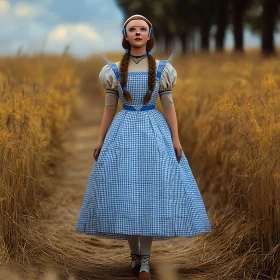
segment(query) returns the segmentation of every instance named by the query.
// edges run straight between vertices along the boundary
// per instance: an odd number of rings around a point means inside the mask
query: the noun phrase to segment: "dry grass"
[[[0,63],[0,179],[0,210],[0,235],[1,247],[0,264],[5,265],[9,259],[20,255],[27,244],[21,228],[29,228],[32,217],[36,217],[41,199],[52,192],[50,176],[55,175],[55,166],[62,157],[61,145],[64,133],[70,125],[72,117],[76,114],[77,88],[79,82],[74,73],[73,60],[69,57],[53,57],[35,56],[31,57],[1,58]]]
[[[200,191],[211,200],[209,212],[220,213],[219,218],[211,219],[215,230],[203,240],[208,244],[206,252],[216,257],[208,261],[209,264],[219,263],[219,269],[215,268],[215,278],[225,273],[241,279],[246,276],[255,279],[279,278],[280,244],[280,208],[279,177],[280,163],[279,159],[280,151],[280,108],[279,92],[280,84],[280,58],[274,58],[265,60],[254,55],[244,57],[235,55],[220,56],[215,55],[210,57],[206,56],[180,58],[186,63],[175,63],[179,77],[177,86],[174,90],[174,96],[178,117],[180,137],[194,173],[199,180]],[[193,257],[201,251],[196,247],[194,251],[190,253]]]

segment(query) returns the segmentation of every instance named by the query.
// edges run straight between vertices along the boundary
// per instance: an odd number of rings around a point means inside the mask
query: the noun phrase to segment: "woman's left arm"
[[[181,160],[182,156],[182,147],[180,143],[178,131],[177,117],[176,114],[175,106],[166,106],[168,107],[163,107],[164,115],[165,118],[168,124],[171,131],[173,144],[178,162]]]
[[[177,72],[170,63],[167,63],[165,69],[162,74],[159,93],[164,113],[163,113],[171,131],[173,144],[178,163],[182,157],[182,147],[180,143],[178,132],[177,118],[176,113],[175,107],[172,96],[172,90],[175,86],[177,78]]]

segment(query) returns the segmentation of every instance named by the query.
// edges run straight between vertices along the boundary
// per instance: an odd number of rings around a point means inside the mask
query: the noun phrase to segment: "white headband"
[[[128,18],[123,25],[124,28],[126,24],[131,18],[138,16],[136,17],[139,17],[144,18],[150,25],[151,28],[152,26],[152,25],[150,21],[145,17],[141,15],[137,14],[135,15],[134,15]]]

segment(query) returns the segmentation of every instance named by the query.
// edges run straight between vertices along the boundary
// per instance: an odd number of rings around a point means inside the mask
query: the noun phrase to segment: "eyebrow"
[[[145,26],[130,26],[133,27],[143,27],[148,28]]]

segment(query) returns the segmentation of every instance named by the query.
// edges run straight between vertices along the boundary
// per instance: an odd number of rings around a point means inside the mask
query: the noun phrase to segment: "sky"
[[[19,48],[25,53],[31,53],[40,51],[49,52],[62,53],[66,45],[70,44],[69,52],[74,56],[83,58],[95,53],[114,51],[124,51],[121,45],[122,37],[121,29],[126,18],[124,18],[121,11],[114,0],[18,0],[0,0],[0,55],[12,55],[16,54]],[[260,46],[260,38],[246,30],[244,39],[245,43],[245,47]],[[233,44],[233,37],[232,32],[227,32],[226,37],[226,48],[232,48]],[[280,47],[280,33],[276,34],[276,44]]]

